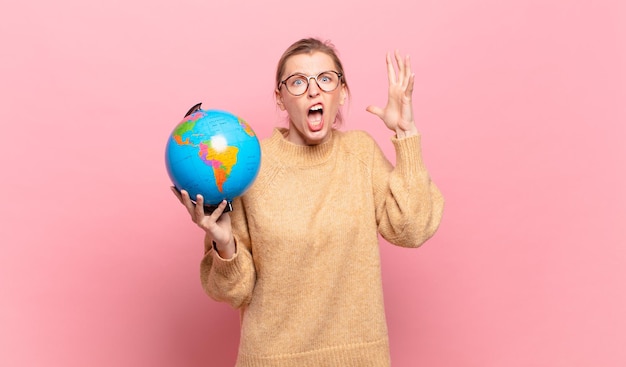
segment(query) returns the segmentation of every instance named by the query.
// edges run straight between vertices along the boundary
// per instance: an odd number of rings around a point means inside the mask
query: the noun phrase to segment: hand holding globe
[[[220,255],[226,258],[230,258],[234,255],[236,248],[232,231],[230,215],[224,211],[227,207],[227,203],[225,199],[219,204],[213,212],[209,213],[204,212],[206,209],[202,195],[198,194],[195,203],[191,200],[187,191],[183,190],[179,191],[173,186],[172,190],[179,200],[186,208],[190,215],[193,222],[203,229],[212,241],[214,246]]]

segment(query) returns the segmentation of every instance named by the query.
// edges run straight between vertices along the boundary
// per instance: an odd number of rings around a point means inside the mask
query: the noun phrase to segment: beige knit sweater
[[[201,281],[206,292],[215,300],[227,302],[241,311],[241,334],[237,367],[291,366],[296,367],[377,367],[390,366],[387,328],[384,311],[378,239],[379,233],[391,243],[405,247],[418,247],[435,233],[441,220],[444,200],[422,163],[420,136],[392,140],[396,150],[395,170],[372,138],[361,131],[342,132],[334,130],[329,141],[317,146],[298,146],[284,139],[285,130],[277,129],[271,137],[262,142],[262,166],[257,180],[244,196],[235,200],[231,215],[237,251],[232,259],[224,260],[207,243],[201,267]]]

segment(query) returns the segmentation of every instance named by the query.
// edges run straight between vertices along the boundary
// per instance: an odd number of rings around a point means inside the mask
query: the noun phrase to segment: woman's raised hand
[[[382,119],[385,124],[390,130],[395,131],[398,138],[414,135],[418,133],[413,116],[412,95],[415,75],[411,72],[410,60],[409,56],[402,57],[397,49],[394,54],[398,69],[396,73],[392,57],[388,52],[386,56],[387,72],[389,85],[387,105],[383,108],[372,105],[368,106],[366,110]]]

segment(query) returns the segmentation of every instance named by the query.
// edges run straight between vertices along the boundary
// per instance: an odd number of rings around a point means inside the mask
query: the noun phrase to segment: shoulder
[[[262,148],[266,148],[272,145],[276,145],[282,138],[286,130],[287,129],[281,128],[275,128],[270,135],[264,138],[260,139],[260,144]]]
[[[267,189],[267,186],[271,186],[274,181],[276,176],[280,174],[284,169],[283,164],[280,157],[282,156],[280,146],[284,129],[276,128],[269,137],[260,139],[261,157],[261,166],[257,177],[250,190],[252,192],[262,192]]]
[[[281,150],[279,146],[283,137],[284,129],[275,128],[271,135],[267,137],[260,140],[260,146],[262,154],[262,161],[267,160],[267,158],[272,157],[276,155],[276,153],[280,153]]]

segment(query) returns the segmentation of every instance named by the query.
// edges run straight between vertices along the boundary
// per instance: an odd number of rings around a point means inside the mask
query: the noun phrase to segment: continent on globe
[[[191,134],[195,126],[196,121],[200,119],[205,116],[205,113],[201,111],[198,111],[193,113],[180,122],[178,126],[173,130],[172,136],[179,145],[194,145],[190,141],[189,135]],[[187,134],[187,138],[183,140],[183,136]]]
[[[219,191],[223,193],[223,185],[230,175],[232,168],[236,165],[237,161],[238,148],[230,146],[222,147],[219,150],[211,146],[211,142],[201,142],[199,148],[199,155],[202,160],[213,168],[216,184]]]
[[[245,120],[239,117],[238,116],[238,121],[241,126],[248,135],[252,137],[256,136],[254,132],[251,128],[246,122]]]

